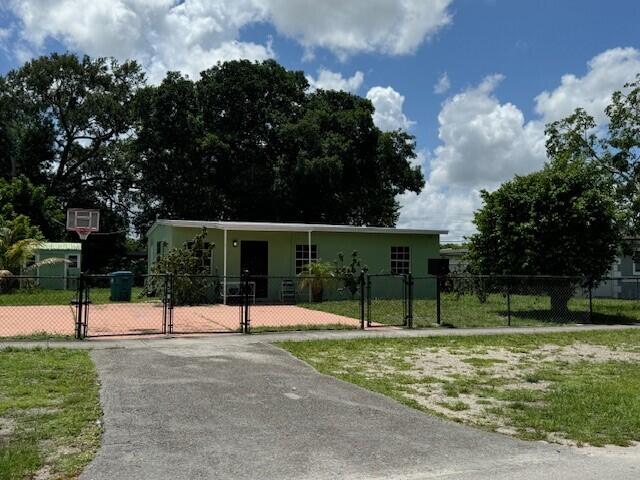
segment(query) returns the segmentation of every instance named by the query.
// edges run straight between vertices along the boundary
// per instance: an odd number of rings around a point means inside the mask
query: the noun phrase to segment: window
[[[25,261],[24,262],[23,268],[27,274],[32,275],[38,275],[38,269],[31,268],[37,263],[38,259],[37,255],[32,255],[28,257],[27,257]]]
[[[204,242],[204,248],[197,252],[196,253],[200,261],[201,271],[209,274],[213,274],[213,254],[214,246],[208,242]]]
[[[156,256],[155,261],[158,262],[165,253],[168,245],[166,241],[158,241],[156,244]]]
[[[295,260],[295,271],[296,275],[297,275],[303,272],[304,266],[310,263],[314,263],[318,261],[318,256],[317,245],[313,244],[311,246],[311,255],[309,255],[309,244],[300,244],[296,245]]]
[[[71,255],[67,255],[67,261],[68,261],[67,265],[67,269],[75,269],[79,268],[79,256],[75,254]]]
[[[636,250],[633,255],[632,257],[633,267],[633,275],[640,275],[640,250]]]
[[[408,274],[410,271],[410,251],[409,247],[405,246],[391,246],[391,274],[397,275],[404,274]]]

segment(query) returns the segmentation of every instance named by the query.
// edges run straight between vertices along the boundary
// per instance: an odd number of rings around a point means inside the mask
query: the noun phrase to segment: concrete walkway
[[[640,328],[640,324],[632,325],[572,325],[541,327],[506,327],[484,328],[444,328],[406,329],[394,327],[378,327],[365,330],[316,330],[253,334],[249,335],[236,333],[131,336],[125,337],[96,337],[78,341],[62,341],[58,340],[42,341],[7,341],[0,338],[0,348],[12,347],[17,348],[75,348],[96,350],[118,348],[124,349],[159,348],[204,344],[209,345],[243,345],[257,343],[272,343],[282,341],[300,341],[326,339],[384,338],[406,338],[435,336],[527,334],[635,329]]]
[[[80,479],[357,479],[514,479],[639,479],[640,465],[634,456],[594,457],[570,449],[541,443],[524,442],[438,419],[406,407],[388,398],[323,375],[268,342],[283,339],[302,339],[318,337],[347,338],[357,336],[411,336],[427,332],[346,332],[235,336],[78,342],[70,345],[92,349],[101,382],[101,399],[104,411],[104,434],[102,448]],[[433,330],[428,334],[466,334],[461,330]]]

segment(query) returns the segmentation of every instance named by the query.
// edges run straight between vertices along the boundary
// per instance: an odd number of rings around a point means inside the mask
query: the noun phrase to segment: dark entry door
[[[257,276],[251,279],[256,282],[256,298],[265,298],[268,294],[268,241],[243,241],[241,243],[241,271],[248,270],[251,276]]]

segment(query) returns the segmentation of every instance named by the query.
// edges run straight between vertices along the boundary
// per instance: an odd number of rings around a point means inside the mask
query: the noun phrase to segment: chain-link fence
[[[302,276],[251,276],[233,277],[178,275],[84,275],[72,278],[63,277],[21,276],[0,278],[0,337],[27,337],[35,338],[122,335],[276,331],[287,330],[379,328],[383,327],[416,328],[440,326],[460,328],[476,327],[539,326],[574,323],[615,324],[640,323],[640,276],[607,278],[593,284],[576,277],[549,277],[448,275],[443,277],[402,275],[368,275],[364,273],[344,278],[328,275]]]
[[[247,330],[254,333],[269,331],[326,329],[336,330],[362,328],[364,301],[362,294],[365,277],[357,276],[345,280],[332,275],[264,276],[247,275],[243,280],[249,284],[249,290],[255,289],[256,294],[247,304]]]

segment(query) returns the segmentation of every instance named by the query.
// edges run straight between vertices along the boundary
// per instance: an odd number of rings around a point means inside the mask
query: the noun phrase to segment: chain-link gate
[[[412,319],[412,309],[411,294],[413,281],[410,274],[399,275],[385,274],[374,274],[366,276],[366,327],[381,327],[388,326],[411,327]]]

